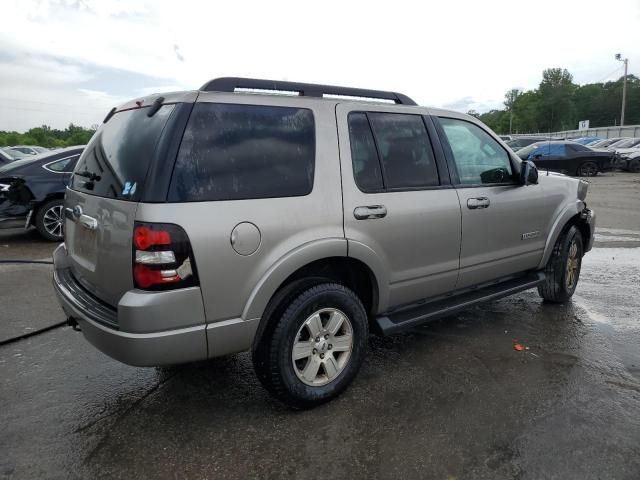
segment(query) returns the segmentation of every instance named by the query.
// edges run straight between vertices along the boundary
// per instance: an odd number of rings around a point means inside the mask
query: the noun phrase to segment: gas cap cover
[[[259,248],[261,241],[261,232],[255,224],[248,222],[241,222],[235,226],[231,233],[230,241],[233,248],[238,254],[245,256],[251,255]]]

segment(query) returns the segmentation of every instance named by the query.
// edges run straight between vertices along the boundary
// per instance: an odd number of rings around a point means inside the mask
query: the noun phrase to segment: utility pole
[[[622,55],[618,52],[615,56],[615,59],[624,63],[624,67],[623,88],[622,96],[621,117],[620,126],[624,126],[625,115],[626,95],[627,74],[628,70],[628,58],[622,59]]]

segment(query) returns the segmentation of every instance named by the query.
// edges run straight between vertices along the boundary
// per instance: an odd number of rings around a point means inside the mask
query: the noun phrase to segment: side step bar
[[[500,298],[529,289],[536,287],[545,280],[544,272],[535,272],[522,277],[520,277],[484,287],[467,290],[455,295],[398,311],[389,313],[376,319],[379,327],[384,335],[390,335],[435,319],[443,317],[483,302]]]

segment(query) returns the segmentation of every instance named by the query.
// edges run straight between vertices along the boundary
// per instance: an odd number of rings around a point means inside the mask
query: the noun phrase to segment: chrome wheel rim
[[[46,232],[53,236],[58,237],[62,237],[63,231],[63,219],[62,215],[63,207],[62,205],[57,205],[52,207],[46,211],[43,217],[43,222]]]
[[[350,359],[353,346],[353,330],[349,318],[340,310],[333,308],[325,308],[315,312],[306,319],[298,331],[294,340],[291,358],[294,370],[299,380],[310,386],[323,386],[335,380],[344,370]]]
[[[579,264],[578,247],[577,243],[574,241],[570,244],[568,255],[566,267],[566,272],[565,276],[567,289],[572,289],[575,285],[577,280]]]

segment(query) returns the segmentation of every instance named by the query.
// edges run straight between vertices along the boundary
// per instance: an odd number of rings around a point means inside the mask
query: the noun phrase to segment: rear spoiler
[[[199,93],[198,91],[179,91],[177,92],[171,92],[160,94],[154,94],[144,97],[128,101],[111,109],[102,122],[107,123],[116,113],[129,110],[141,108],[147,108],[151,107],[151,110],[146,114],[150,117],[156,113],[162,105],[178,103],[182,102],[187,103],[194,103]]]

